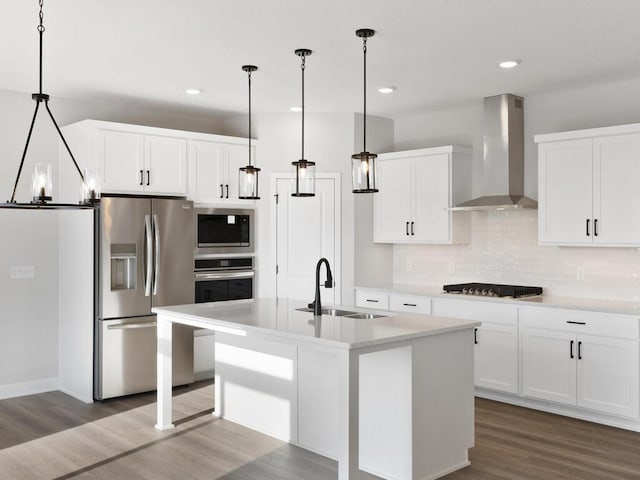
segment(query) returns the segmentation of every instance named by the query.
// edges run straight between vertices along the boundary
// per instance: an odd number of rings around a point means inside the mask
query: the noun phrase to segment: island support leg
[[[174,428],[172,421],[172,322],[163,318],[158,314],[157,323],[157,420],[156,429],[163,430]]]
[[[340,390],[341,394],[340,405],[340,451],[338,465],[338,480],[354,480],[359,478],[359,352],[354,349],[344,352],[341,362],[340,377]]]

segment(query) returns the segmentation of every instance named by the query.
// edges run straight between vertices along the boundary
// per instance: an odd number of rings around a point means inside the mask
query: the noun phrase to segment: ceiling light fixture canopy
[[[356,36],[362,39],[363,43],[364,73],[363,77],[364,81],[363,133],[363,151],[359,153],[352,155],[352,188],[353,193],[373,193],[378,192],[376,181],[376,167],[375,160],[377,156],[375,153],[371,153],[366,150],[366,67],[367,39],[375,35],[375,30],[364,28],[356,30]]]
[[[249,154],[248,161],[248,166],[239,168],[238,198],[248,200],[259,200],[258,189],[258,180],[260,169],[252,165],[251,160],[251,154],[252,150],[251,143],[252,136],[251,123],[251,84],[252,72],[258,70],[258,67],[253,65],[245,65],[241,67],[243,71],[247,72],[248,80],[248,93],[249,102],[248,117],[249,121],[248,134],[248,150]]]
[[[292,162],[292,167],[294,178],[294,183],[291,196],[295,197],[311,197],[315,196],[315,162],[306,160],[304,156],[304,114],[305,110],[304,93],[304,76],[306,65],[306,57],[312,54],[312,51],[308,49],[297,49],[294,53],[301,58],[302,97],[301,109],[302,123],[302,144],[302,148],[300,160]]]
[[[85,183],[85,177],[78,165],[49,107],[48,103],[50,95],[43,93],[43,35],[45,31],[43,20],[43,0],[39,0],[39,22],[37,29],[39,36],[39,92],[32,94],[32,98],[36,103],[35,109],[28,133],[13,189],[11,197],[2,207],[35,208],[77,208],[92,207],[98,201],[100,189],[95,183],[96,177],[92,178],[92,184],[89,188]],[[86,200],[79,205],[46,203],[52,200],[52,189],[51,166],[44,164],[35,164],[32,179],[32,202],[27,204],[16,202],[15,197],[34,127],[35,122],[41,102],[43,103],[82,181],[81,192],[91,190],[87,198],[83,195]]]

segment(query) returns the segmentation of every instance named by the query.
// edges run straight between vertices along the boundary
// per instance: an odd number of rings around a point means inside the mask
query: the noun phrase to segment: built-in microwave
[[[250,209],[197,208],[195,212],[196,239],[195,252],[196,256],[240,253],[244,254],[253,253],[255,249],[254,224],[254,210]]]

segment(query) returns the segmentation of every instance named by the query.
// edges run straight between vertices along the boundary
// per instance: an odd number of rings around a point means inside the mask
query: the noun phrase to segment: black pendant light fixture
[[[363,120],[363,151],[359,153],[352,155],[352,183],[353,193],[373,193],[378,192],[376,180],[376,165],[375,161],[377,155],[366,150],[366,67],[367,39],[375,35],[375,31],[371,29],[357,29],[356,36],[362,39],[363,45],[364,71],[364,97]]]
[[[252,65],[245,65],[241,67],[243,71],[247,72],[248,77],[249,107],[248,113],[249,119],[249,151],[248,166],[239,168],[238,198],[249,200],[256,200],[260,199],[258,192],[258,178],[260,169],[252,165],[251,160],[251,139],[252,135],[251,128],[251,82],[252,72],[256,71],[259,67]]]
[[[296,49],[295,54],[301,58],[302,92],[302,103],[301,107],[302,121],[302,152],[300,160],[292,162],[292,172],[294,176],[294,182],[292,194],[293,197],[311,197],[315,196],[315,162],[309,161],[304,158],[304,115],[305,111],[304,94],[304,76],[306,64],[306,57],[311,55],[312,51],[308,49]]]
[[[35,109],[27,137],[11,197],[2,207],[33,208],[83,208],[92,207],[98,201],[100,188],[96,183],[96,177],[92,176],[91,185],[85,185],[85,176],[80,169],[49,107],[48,103],[50,95],[43,93],[43,36],[45,29],[43,21],[43,0],[39,0],[39,24],[37,28],[39,36],[39,92],[32,94],[32,98],[36,103]],[[43,103],[82,181],[82,192],[87,192],[83,197],[84,201],[79,205],[46,203],[52,201],[52,189],[51,166],[46,164],[35,164],[32,180],[32,202],[26,204],[16,202],[15,197],[17,188],[23,168],[39,107]]]

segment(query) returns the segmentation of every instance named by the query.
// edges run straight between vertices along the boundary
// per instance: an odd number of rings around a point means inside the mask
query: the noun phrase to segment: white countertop
[[[572,297],[567,297],[543,295],[534,297],[528,297],[516,299],[512,298],[483,297],[471,295],[445,293],[439,287],[402,284],[384,284],[380,285],[362,285],[354,287],[358,289],[381,292],[424,296],[429,297],[452,298],[461,300],[482,301],[523,305],[551,307],[569,309],[636,315],[640,314],[640,302]]]
[[[372,319],[357,319],[340,316],[323,315],[315,320],[312,312],[302,312],[295,309],[307,306],[307,302],[301,300],[268,298],[260,299],[192,304],[152,308],[154,313],[180,319],[180,323],[243,336],[253,333],[265,334],[298,339],[350,349],[440,334],[479,326],[481,322],[419,314],[379,311],[358,307],[337,307],[346,310],[358,312],[377,313],[386,316]],[[333,307],[331,304],[322,307]]]

